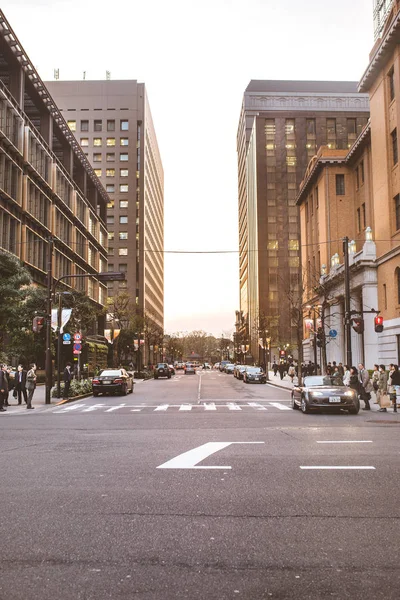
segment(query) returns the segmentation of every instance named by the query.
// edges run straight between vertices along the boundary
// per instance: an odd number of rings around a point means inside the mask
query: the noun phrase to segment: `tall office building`
[[[374,0],[373,10],[374,32],[374,39],[376,40],[381,37],[384,28],[388,17],[393,5],[394,0]]]
[[[133,80],[119,81],[62,81],[56,80],[47,84],[77,141],[93,167],[96,174],[107,190],[110,200],[107,206],[108,250],[109,269],[113,271],[125,271],[128,279],[123,282],[110,282],[108,290],[109,299],[122,291],[128,291],[138,307],[152,318],[161,329],[164,324],[164,191],[163,169],[150,109],[144,84]]]
[[[259,325],[261,321],[268,330],[273,348],[296,344],[297,328],[292,318],[293,302],[289,299],[299,295],[301,278],[299,213],[296,204],[297,191],[309,161],[323,144],[332,149],[350,147],[367,122],[369,114],[368,95],[357,93],[357,83],[348,82],[276,81],[251,81],[244,94],[237,138],[238,163],[240,304],[237,323],[237,332],[250,346],[253,359],[259,359],[258,341],[260,336]],[[312,267],[316,273],[321,271],[317,259]]]
[[[0,10],[0,248],[17,256],[29,269],[35,282],[41,286],[47,283],[48,253],[53,241],[52,270],[55,279],[65,276],[92,274],[89,278],[69,278],[64,285],[84,291],[98,306],[106,304],[106,287],[97,277],[99,272],[107,270],[107,247],[106,210],[108,196],[81,148],[70,131],[62,115],[5,17]],[[104,326],[100,321],[98,333],[103,334]]]

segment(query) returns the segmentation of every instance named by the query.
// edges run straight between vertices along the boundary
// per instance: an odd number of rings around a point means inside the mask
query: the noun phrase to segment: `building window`
[[[115,138],[108,138],[107,137],[106,144],[108,147],[112,147],[115,146],[116,141]]]
[[[398,155],[397,136],[397,128],[396,128],[391,132],[392,146],[393,165],[396,165],[398,162]]]
[[[119,232],[119,239],[122,240],[127,240],[128,238],[128,232]]]
[[[115,120],[107,120],[107,131],[115,131]]]
[[[119,202],[119,206],[120,210],[122,208],[128,208],[128,201],[126,200],[120,200]]]
[[[327,138],[337,137],[336,136],[336,119],[327,119]]]
[[[114,223],[114,216],[112,215],[108,215],[107,218],[107,224],[109,225],[113,225]]]
[[[392,67],[388,74],[389,90],[389,94],[390,102],[394,100],[395,96],[395,92],[394,75],[394,67]]]
[[[120,123],[120,130],[123,131],[128,131],[129,129],[129,121],[127,120],[121,120]]]
[[[394,199],[395,207],[395,216],[396,230],[400,230],[400,194],[397,194]]]
[[[102,160],[102,154],[100,153],[94,153],[93,156],[93,162],[101,162]]]
[[[87,138],[81,138],[80,141],[80,145],[83,147],[87,147],[89,144],[89,139]]]
[[[109,193],[114,193],[115,191],[115,184],[107,184],[106,187],[106,191]]]
[[[128,161],[128,153],[120,153],[120,161]]]
[[[114,240],[114,232],[108,232],[108,240],[110,241]]]
[[[115,160],[115,153],[107,153],[106,156],[106,161],[109,162],[114,162]]]
[[[316,124],[315,119],[306,119],[306,128],[307,138],[314,138],[316,134]]]
[[[110,199],[108,203],[107,204],[107,209],[113,209],[114,207],[115,202],[114,199]]]
[[[118,252],[119,256],[127,256],[128,254],[128,248],[119,248]]]
[[[399,305],[400,303],[400,268],[398,268],[396,269],[397,273],[397,289],[398,297],[397,301]]]
[[[345,178],[344,174],[336,174],[336,195],[345,195]]]
[[[68,126],[71,131],[75,132],[76,130],[76,121],[74,120],[68,120],[67,123]]]
[[[101,177],[102,175],[102,169],[94,169],[94,171],[97,177]]]
[[[361,230],[361,212],[359,207],[357,210],[357,231],[360,232]]]
[[[357,131],[356,124],[356,119],[354,118],[348,118],[347,121],[347,130],[348,134],[352,135],[356,135]],[[336,127],[336,123],[334,119],[335,126]],[[334,134],[335,133],[336,135],[336,128]]]
[[[386,284],[383,284],[384,303],[384,309],[387,310],[387,288]]]
[[[320,208],[319,207],[319,200],[318,187],[316,187],[315,189],[315,193],[316,209]]]
[[[120,263],[118,267],[119,272],[127,272],[127,264],[125,263],[120,264],[122,263]]]
[[[127,224],[128,222],[128,217],[126,216],[120,216],[119,221],[120,224]]]
[[[120,184],[119,187],[119,191],[122,193],[128,192],[128,184]]]
[[[114,256],[114,249],[113,247],[109,247],[108,250],[108,256]]]
[[[89,130],[89,121],[87,120],[81,120],[80,127],[81,132],[88,132]]]
[[[363,229],[367,228],[366,227],[366,206],[364,202],[361,207],[362,215]]]
[[[114,177],[115,175],[115,169],[106,169],[106,176],[109,177]]]
[[[97,132],[101,132],[102,130],[102,120],[94,120],[94,131]]]
[[[94,138],[93,141],[93,145],[97,147],[101,147],[102,145],[102,138]]]
[[[129,146],[129,139],[127,138],[120,138],[120,146]]]
[[[360,166],[361,183],[362,185],[364,182],[364,163],[365,162],[361,161]]]
[[[128,169],[120,169],[120,177],[128,177]]]

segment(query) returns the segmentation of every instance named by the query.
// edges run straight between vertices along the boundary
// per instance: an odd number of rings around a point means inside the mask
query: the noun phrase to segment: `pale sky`
[[[59,68],[61,80],[81,79],[84,70],[88,79],[105,79],[106,70],[111,71],[111,79],[136,79],[146,84],[165,174],[165,250],[204,251],[227,250],[236,252],[227,254],[165,254],[165,328],[168,333],[198,329],[218,335],[234,328],[235,312],[239,306],[236,134],[243,93],[250,79],[359,80],[368,64],[368,56],[373,44],[373,0],[155,0],[30,0],[4,0],[0,6],[43,80],[53,79],[53,70]]]

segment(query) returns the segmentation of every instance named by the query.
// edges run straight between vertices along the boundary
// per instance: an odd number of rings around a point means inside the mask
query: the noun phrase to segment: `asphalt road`
[[[139,383],[128,397],[96,397],[59,407],[43,407],[33,411],[10,410],[0,417],[1,478],[0,495],[1,506],[0,533],[1,547],[0,600],[145,600],[316,599],[327,598],[354,599],[399,598],[400,583],[399,421],[393,414],[361,413],[357,416],[342,414],[302,414],[289,408],[289,392],[266,385],[246,385],[225,374],[210,373]]]

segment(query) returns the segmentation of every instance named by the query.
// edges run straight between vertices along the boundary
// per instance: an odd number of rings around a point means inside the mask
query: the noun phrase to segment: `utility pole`
[[[48,237],[47,275],[47,291],[46,314],[46,342],[45,365],[45,403],[50,405],[51,401],[52,373],[51,333],[52,307],[52,290],[53,276],[52,267],[54,242],[52,237]]]
[[[349,368],[352,366],[352,358],[351,335],[351,327],[350,284],[349,261],[349,239],[347,236],[343,238],[344,270],[345,296],[345,328],[346,350],[346,361]]]

